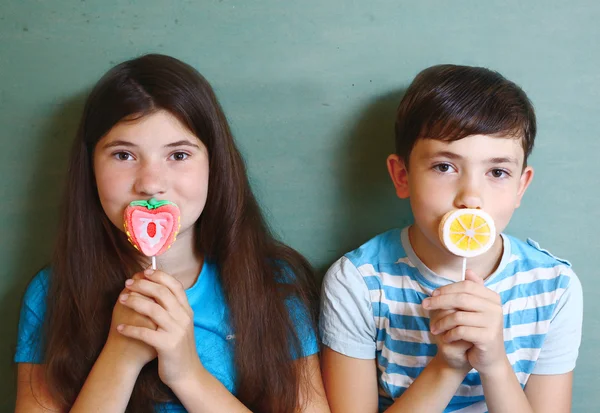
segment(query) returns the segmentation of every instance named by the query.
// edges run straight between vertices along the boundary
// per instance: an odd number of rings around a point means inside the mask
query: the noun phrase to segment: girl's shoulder
[[[45,307],[46,297],[48,293],[51,270],[49,266],[40,270],[31,280],[25,292],[23,300],[23,304],[32,309],[37,309],[36,313],[42,312]]]

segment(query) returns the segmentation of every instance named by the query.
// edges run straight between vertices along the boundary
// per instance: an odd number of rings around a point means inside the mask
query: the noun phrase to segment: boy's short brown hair
[[[512,136],[521,139],[524,152],[524,167],[533,148],[536,131],[536,120],[533,106],[525,93],[521,88],[498,73],[485,68],[453,65],[438,65],[427,68],[417,75],[407,90],[398,108],[395,126],[396,153],[407,163],[411,152],[418,139],[425,138],[447,141],[454,141],[476,134]]]

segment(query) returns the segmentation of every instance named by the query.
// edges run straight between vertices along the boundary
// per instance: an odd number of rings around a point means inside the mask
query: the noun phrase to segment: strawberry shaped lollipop
[[[165,252],[172,244],[176,239],[177,234],[180,228],[180,211],[176,204],[165,200],[159,201],[153,198],[147,201],[143,200],[135,201],[131,202],[124,212],[124,228],[130,243],[138,250],[147,256],[152,257],[152,268],[156,270],[156,262],[155,257]]]

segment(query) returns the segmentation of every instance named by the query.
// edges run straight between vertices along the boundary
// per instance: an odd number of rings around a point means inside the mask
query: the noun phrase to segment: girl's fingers
[[[175,320],[181,320],[183,315],[187,317],[187,312],[181,305],[177,299],[169,289],[165,286],[149,280],[147,279],[142,279],[140,280],[127,280],[126,284],[126,288],[134,294],[137,293],[141,294],[146,297],[153,299],[167,311]]]
[[[170,332],[173,328],[174,320],[164,308],[154,301],[141,297],[128,294],[123,294],[119,297],[119,301],[125,306],[133,310],[142,315],[144,315],[151,319],[158,327]]]
[[[444,333],[459,326],[474,327],[479,327],[481,328],[489,326],[489,318],[483,313],[474,312],[456,311],[438,320],[431,325],[431,332],[436,335],[442,333]]]
[[[162,285],[169,289],[181,305],[191,315],[191,309],[188,302],[187,296],[183,287],[180,281],[170,275],[163,272],[159,270],[153,270],[149,268],[144,271],[144,276],[150,280],[154,282]]]
[[[123,335],[130,338],[138,340],[157,349],[161,342],[162,333],[158,331],[149,329],[144,327],[140,327],[122,324],[117,326],[117,330]]]

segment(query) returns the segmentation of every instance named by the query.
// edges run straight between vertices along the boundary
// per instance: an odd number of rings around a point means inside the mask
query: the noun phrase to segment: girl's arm
[[[193,312],[189,305],[185,292],[180,282],[164,272],[148,270],[144,273],[147,279],[127,283],[128,289],[137,295],[127,294],[121,297],[122,303],[138,313],[150,317],[158,326],[157,330],[125,324],[118,327],[122,335],[147,344],[155,348],[158,354],[160,379],[172,390],[189,413],[232,412],[250,412],[247,408],[219,381],[206,370],[198,357],[194,335],[193,320]],[[300,399],[304,402],[304,412],[328,412],[318,368],[318,360],[315,355],[299,362],[305,362],[306,373],[301,377],[309,377],[309,383],[300,384]],[[142,301],[141,297],[151,298]]]
[[[44,375],[44,365],[27,363],[18,363],[17,372],[17,395],[15,413],[40,413],[59,412],[59,408],[50,395],[48,391],[46,381]]]
[[[301,363],[305,373],[302,377],[307,379],[306,382],[301,384],[299,392],[300,407],[297,412],[308,413],[329,413],[330,410],[325,393],[318,356],[315,354],[295,362]]]
[[[70,412],[124,412],[128,402],[140,369],[122,358],[111,353],[110,349],[105,348],[94,365],[77,399]],[[38,364],[18,363],[16,413],[60,412],[59,406],[52,398],[48,390],[44,372],[45,366]]]
[[[117,302],[113,311],[111,327],[107,341],[98,358],[94,364],[70,412],[124,412],[128,403],[139,373],[144,365],[156,357],[156,351],[151,347],[143,343],[123,336],[117,332],[116,326],[125,322],[141,327],[155,329],[156,325],[152,321]],[[18,363],[18,374],[16,412],[40,412],[59,411],[58,404],[51,396],[48,390],[43,364]],[[138,273],[133,278],[141,278]],[[143,300],[148,300],[144,297],[139,298]]]

